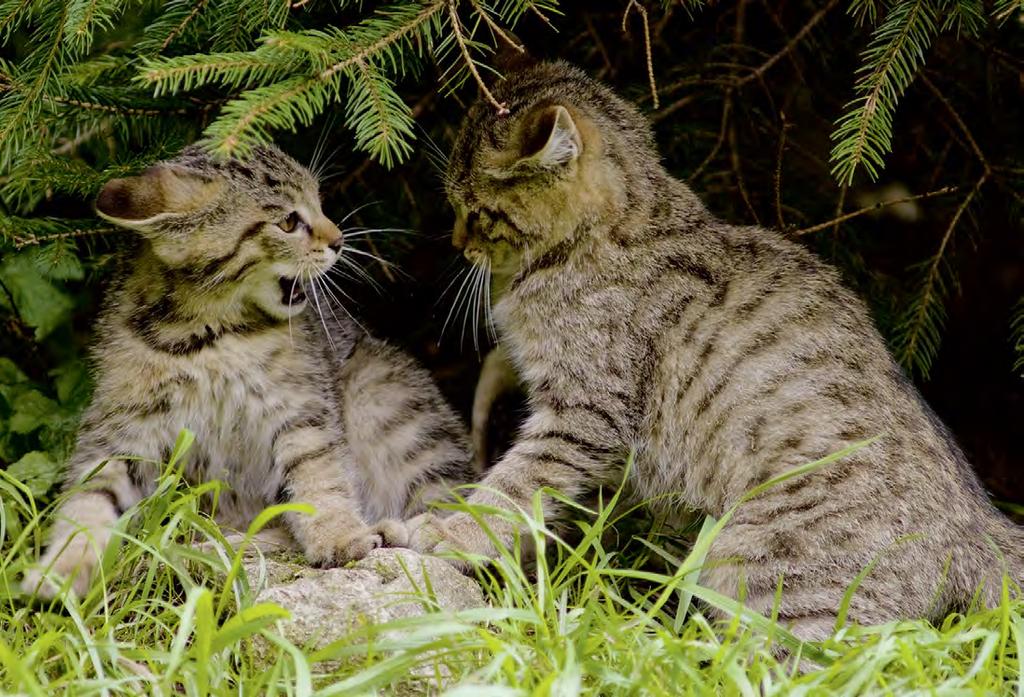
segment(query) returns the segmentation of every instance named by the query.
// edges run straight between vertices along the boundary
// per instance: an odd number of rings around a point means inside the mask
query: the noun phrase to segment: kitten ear
[[[516,165],[530,165],[547,169],[558,169],[576,160],[582,152],[582,140],[575,122],[567,109],[562,105],[546,106],[535,118],[532,127],[528,128],[523,141],[521,156]]]
[[[165,218],[197,210],[210,202],[224,188],[223,180],[206,178],[191,172],[166,165],[156,165],[147,169],[140,176],[112,179],[106,183],[97,198],[96,209],[100,216],[116,224],[133,229],[140,229]]]

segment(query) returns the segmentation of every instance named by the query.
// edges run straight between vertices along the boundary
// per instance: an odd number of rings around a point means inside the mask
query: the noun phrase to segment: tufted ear
[[[582,140],[575,122],[567,109],[562,105],[545,106],[528,117],[520,145],[520,157],[515,166],[531,166],[549,170],[556,170],[575,161],[582,152]]]
[[[100,216],[116,224],[133,229],[143,229],[149,225],[172,216],[188,213],[206,206],[223,188],[224,180],[204,177],[196,173],[166,165],[156,165],[147,169],[140,176],[112,179],[105,184],[96,201],[96,209]]]

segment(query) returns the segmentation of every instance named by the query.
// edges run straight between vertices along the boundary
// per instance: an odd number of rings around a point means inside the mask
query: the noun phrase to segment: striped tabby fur
[[[498,292],[493,310],[502,345],[526,385],[532,409],[518,440],[482,482],[526,509],[533,492],[546,485],[574,497],[620,482],[628,452],[638,453],[627,484],[630,494],[672,514],[691,507],[720,517],[748,490],[772,477],[877,435],[880,440],[820,470],[786,482],[741,506],[712,548],[701,582],[768,614],[781,578],[780,619],[805,639],[830,635],[844,593],[861,570],[875,564],[852,596],[849,619],[868,624],[906,617],[936,617],[967,604],[980,585],[984,601],[996,602],[1004,569],[1024,582],[1024,533],[996,512],[952,437],[891,358],[862,301],[843,286],[836,271],[799,245],[768,229],[727,224],[713,217],[691,190],[663,169],[647,123],[634,107],[567,64],[543,64],[509,76],[495,93],[511,112],[501,116],[483,102],[471,108],[450,161],[447,186],[457,217],[453,241],[473,264],[490,264]],[[460,513],[441,521],[425,516],[410,524],[412,545],[423,550],[456,548],[493,556],[493,545],[469,516]],[[469,501],[507,507],[504,497],[480,490]],[[560,508],[547,499],[546,513],[557,520]],[[513,531],[491,520],[508,544]]]
[[[342,232],[321,212],[317,182],[311,173],[274,147],[258,148],[251,160],[215,160],[196,147],[133,178],[109,181],[96,203],[100,215],[141,234],[141,241],[108,296],[95,343],[96,391],[82,422],[67,480],[73,492],[60,509],[45,556],[23,581],[26,590],[51,597],[59,586],[43,578],[46,571],[73,580],[73,590],[82,595],[110,536],[109,525],[151,491],[180,429],[190,428],[197,436],[184,468],[190,482],[219,479],[228,484],[215,512],[225,525],[244,528],[268,504],[289,501],[313,504],[315,515],[286,515],[286,524],[312,564],[335,565],[362,556],[375,546],[404,542],[404,529],[385,520],[412,514],[443,494],[447,484],[467,481],[473,474],[464,428],[425,371],[400,352],[364,334],[350,319],[338,319],[328,307],[326,272],[342,254]],[[321,321],[306,304],[328,313]],[[120,459],[116,455],[135,455],[146,459]]]

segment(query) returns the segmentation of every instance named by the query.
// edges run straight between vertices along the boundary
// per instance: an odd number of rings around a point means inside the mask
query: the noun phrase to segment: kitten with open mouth
[[[138,232],[140,239],[104,306],[94,350],[96,390],[83,419],[67,471],[70,493],[56,515],[45,555],[23,578],[24,590],[52,598],[66,582],[81,597],[95,575],[117,519],[153,491],[181,429],[191,429],[196,441],[182,461],[188,482],[223,481],[216,516],[226,527],[243,530],[268,505],[287,502],[310,504],[314,513],[285,513],[282,521],[310,563],[327,567],[359,558],[377,546],[405,544],[404,527],[385,519],[408,517],[447,495],[449,486],[474,479],[465,429],[424,369],[403,353],[367,335],[336,301],[333,266],[353,263],[342,256],[342,232],[321,210],[317,179],[276,147],[257,147],[250,160],[216,159],[198,146],[137,176],[109,181],[97,199],[97,213],[114,224]]]

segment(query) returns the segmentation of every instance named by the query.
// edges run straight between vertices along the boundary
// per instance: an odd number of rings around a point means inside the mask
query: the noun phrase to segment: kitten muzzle
[[[295,278],[291,278],[283,276],[279,278],[279,284],[282,292],[281,299],[282,304],[288,306],[292,306],[304,303],[308,299],[301,283]]]

